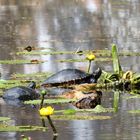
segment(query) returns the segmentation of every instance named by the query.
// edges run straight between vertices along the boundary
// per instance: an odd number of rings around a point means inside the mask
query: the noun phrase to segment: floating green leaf
[[[140,110],[132,110],[128,111],[129,113],[136,114],[140,114]]]
[[[75,99],[46,99],[45,98],[44,103],[51,104],[59,104],[73,102],[77,100]],[[26,104],[40,104],[41,100],[32,100],[28,101],[23,102]]]
[[[46,62],[47,61],[34,60],[0,60],[0,64],[38,64]]]
[[[114,109],[112,108],[105,108],[100,105],[98,105],[93,109],[73,109],[59,110],[55,110],[55,113],[61,113],[66,114],[64,113],[68,112],[67,115],[69,114],[72,115],[69,113],[74,113],[74,114],[79,112],[80,113],[103,113],[110,112],[114,112]]]
[[[27,78],[32,77],[46,77],[46,78],[51,75],[53,74],[49,72],[39,72],[37,73],[23,74],[19,73],[15,73],[11,75],[11,78],[26,78],[29,77]]]
[[[0,89],[7,89],[13,87],[22,85],[23,87],[23,85],[26,86],[27,86],[30,81],[28,80],[6,80],[0,83]]]
[[[131,96],[123,97],[128,100],[129,99],[136,99],[140,98],[140,95],[132,95],[134,96]],[[130,94],[132,93],[130,92],[129,92]]]
[[[111,117],[109,116],[102,116],[96,115],[98,116],[92,115],[94,116],[84,115],[52,115],[52,117],[51,115],[52,119],[57,120],[98,120],[111,119]]]
[[[8,117],[0,117],[0,122],[3,121],[7,121],[11,119]]]
[[[63,114],[66,115],[72,115],[76,113],[76,110],[72,109],[66,109],[68,110],[64,110]]]
[[[60,60],[56,60],[56,62],[62,62],[60,63],[65,62],[86,62],[88,60],[84,59],[62,59]],[[101,62],[108,61],[112,61],[112,58],[97,58],[93,61],[98,61],[96,62],[101,61]]]
[[[9,126],[2,124],[0,126],[0,132],[17,132],[17,131],[21,132],[30,131],[34,131],[39,130],[46,131],[46,127],[36,126],[29,126],[31,125],[23,126]]]

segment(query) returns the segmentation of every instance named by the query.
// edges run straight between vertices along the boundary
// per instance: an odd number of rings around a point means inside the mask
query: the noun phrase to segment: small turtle
[[[90,83],[96,83],[102,72],[102,71],[99,67],[96,71],[91,74],[85,72],[77,69],[65,69],[60,71],[46,79],[42,84],[42,86],[47,87],[53,87],[62,86],[66,86],[74,84]]]
[[[28,86],[29,87],[21,86],[17,86],[9,89],[5,91],[4,96],[3,94],[3,99],[10,100],[15,100],[17,99],[26,101],[24,100],[31,100],[35,99],[39,97],[39,94],[35,91],[36,85],[36,83],[32,81]]]

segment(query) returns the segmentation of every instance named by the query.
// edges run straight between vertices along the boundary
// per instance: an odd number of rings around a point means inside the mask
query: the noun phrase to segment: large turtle
[[[9,89],[5,91],[4,95],[3,96],[4,99],[9,100],[17,100],[15,99],[21,100],[25,100],[23,101],[27,100],[31,100],[35,99],[39,97],[39,94],[35,91],[36,85],[36,83],[32,81],[28,86],[29,87],[21,86],[17,86]]]
[[[47,87],[53,87],[62,86],[66,86],[74,84],[90,83],[96,83],[102,72],[102,71],[99,67],[96,71],[91,74],[85,72],[77,69],[65,69],[60,71],[46,79],[42,84],[42,86]]]

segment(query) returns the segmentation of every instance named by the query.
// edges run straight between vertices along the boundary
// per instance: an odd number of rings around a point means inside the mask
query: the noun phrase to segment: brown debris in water
[[[74,90],[70,91],[66,93],[63,95],[61,96],[64,98],[71,99],[75,99],[79,100],[73,103],[72,104],[78,108],[81,109],[85,109],[94,108],[98,105],[102,103],[101,102],[102,93],[99,91],[94,90],[90,92],[86,93],[85,93],[81,91]]]

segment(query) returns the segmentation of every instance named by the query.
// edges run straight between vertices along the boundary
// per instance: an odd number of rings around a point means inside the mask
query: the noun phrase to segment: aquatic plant
[[[45,116],[52,115],[54,112],[54,108],[50,107],[52,106],[46,106],[48,107],[44,107],[39,110],[39,112],[41,116]]]
[[[0,117],[0,122],[7,121],[11,120],[10,119],[9,117]]]
[[[86,54],[86,58],[89,62],[89,63],[87,71],[89,73],[91,65],[91,62],[94,61],[95,57],[95,54],[94,56],[93,52],[90,51],[90,52]]]
[[[51,117],[55,120],[100,120],[111,119],[111,117],[109,116],[104,116],[96,115],[98,116],[93,115],[91,116],[87,115],[83,115],[79,114],[81,115],[54,115]]]
[[[18,132],[16,131],[20,132],[33,131],[40,130],[44,131],[45,130],[46,131],[48,129],[40,126],[29,126],[31,125],[23,126],[10,126],[3,124],[1,124],[0,127],[0,132]]]
[[[136,114],[140,114],[140,110],[132,110],[128,111],[128,113]]]
[[[38,64],[46,62],[46,61],[39,60],[35,59],[31,60],[0,60],[0,64]]]
[[[114,112],[114,109],[112,108],[104,108],[103,106],[99,105],[98,104],[95,108],[91,109],[73,109],[59,110],[55,110],[54,113],[55,114],[57,115],[57,113],[61,113],[65,115],[72,115],[78,113],[82,113],[80,114],[85,113],[101,113]]]
[[[112,44],[112,55],[113,63],[114,73],[118,74],[121,78],[123,72],[121,67],[118,55],[117,50],[117,48],[115,44]]]
[[[44,103],[49,104],[58,104],[69,103],[77,100],[75,99],[65,99],[61,98],[57,98],[55,99],[44,99]],[[23,102],[26,104],[40,104],[41,100],[32,100],[28,101]]]
[[[120,92],[119,91],[115,91],[114,94],[114,98],[113,107],[115,112],[119,111],[118,110],[118,106],[120,97]]]
[[[38,72],[36,73],[25,74],[21,73],[13,73],[10,77],[12,78],[10,79],[15,79],[20,78],[18,79],[24,78],[22,79],[31,78],[38,78],[47,77],[53,74],[50,72]]]
[[[46,90],[43,90],[40,92],[41,96],[40,109],[43,107],[44,99],[45,95],[47,94]]]
[[[50,114],[51,116],[54,112],[54,108],[53,108],[50,106],[46,107],[44,107],[39,110],[40,116],[48,117],[47,118],[51,127],[53,131],[54,135],[57,135],[57,131],[51,119]],[[43,123],[45,123],[44,120]],[[45,127],[45,124],[44,125]]]

